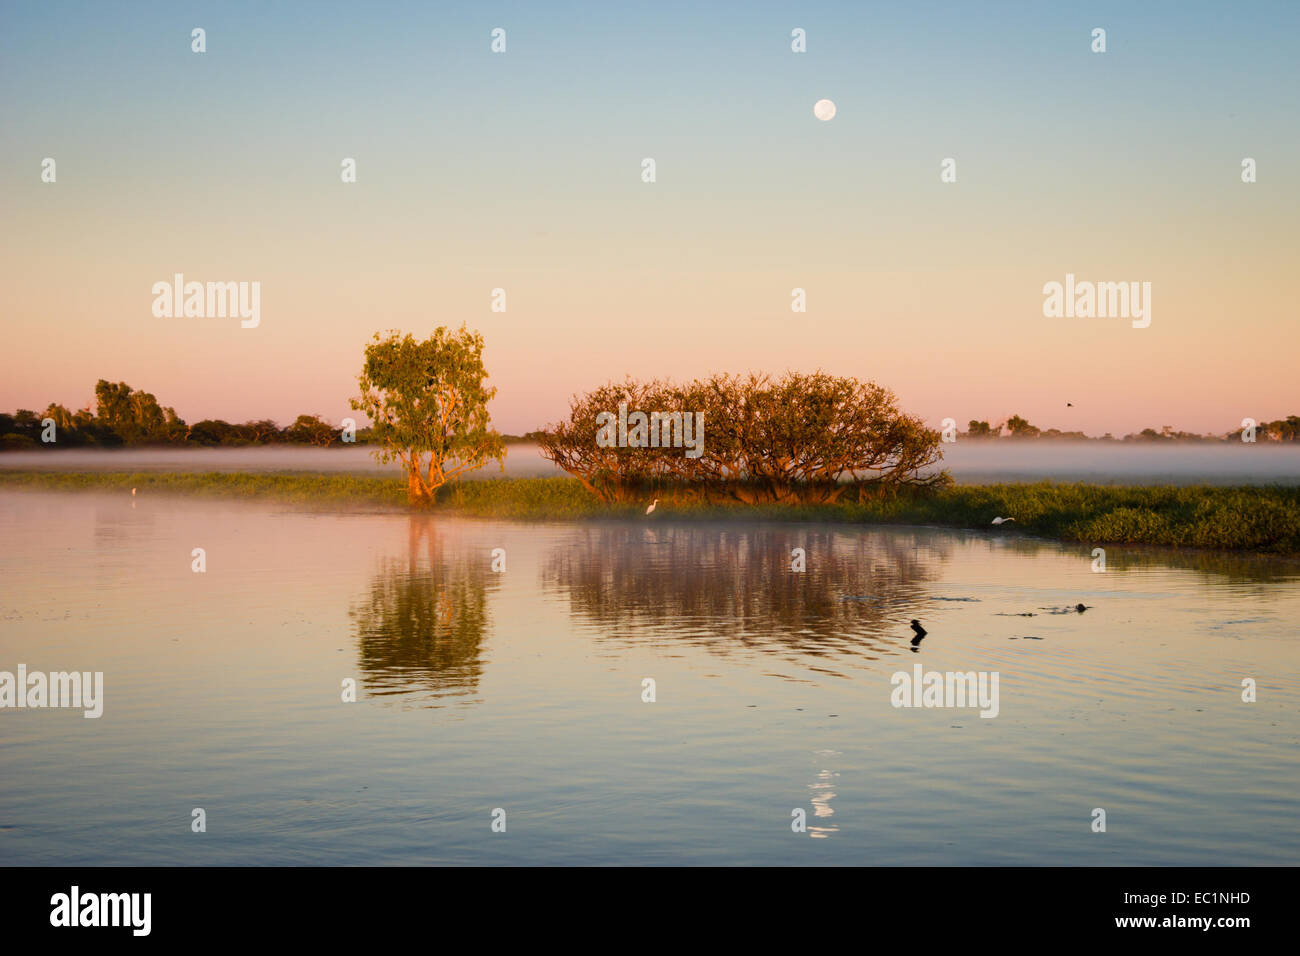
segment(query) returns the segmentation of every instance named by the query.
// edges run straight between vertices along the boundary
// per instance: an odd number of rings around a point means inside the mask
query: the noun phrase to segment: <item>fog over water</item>
[[[49,452],[26,451],[0,454],[0,469],[22,470],[93,471],[228,472],[320,472],[362,474],[400,474],[399,464],[378,464],[373,454],[374,446],[340,446],[325,448],[282,445],[238,448],[204,448],[72,449]],[[474,479],[563,475],[561,471],[540,456],[538,447],[530,445],[509,445],[504,474],[496,463],[492,462],[467,476]]]
[[[957,482],[977,484],[1044,480],[1092,482],[1106,484],[1300,484],[1300,443],[1244,443],[1182,444],[966,440],[943,446],[944,464]],[[243,448],[163,448],[10,452],[0,454],[0,469],[261,472],[288,471],[370,474],[397,473],[397,466],[376,464],[370,447],[356,446],[321,449],[296,446],[268,446]],[[535,477],[565,474],[541,456],[535,445],[508,445],[504,477]],[[500,478],[503,472],[493,463],[470,475],[474,479]]]

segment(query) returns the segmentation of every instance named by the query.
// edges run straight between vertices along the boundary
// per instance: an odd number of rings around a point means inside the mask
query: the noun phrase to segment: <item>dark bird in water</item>
[[[918,646],[923,639],[927,636],[927,632],[918,620],[914,619],[909,623],[916,636],[912,639],[911,644],[914,647]]]
[[[1074,610],[1081,614],[1085,612],[1089,607],[1081,603],[1077,603]]]
[[[1072,404],[1072,403],[1067,402],[1067,407],[1073,407]]]

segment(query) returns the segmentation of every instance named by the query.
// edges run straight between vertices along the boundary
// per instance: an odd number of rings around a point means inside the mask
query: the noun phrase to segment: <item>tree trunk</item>
[[[420,474],[418,458],[413,457],[408,461],[407,470],[408,498],[411,504],[422,504],[428,501],[428,496]]]

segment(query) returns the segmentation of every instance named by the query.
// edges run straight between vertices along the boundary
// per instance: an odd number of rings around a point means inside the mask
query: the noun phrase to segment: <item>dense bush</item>
[[[763,373],[744,376],[719,375],[685,384],[628,381],[606,385],[572,400],[569,419],[546,430],[540,439],[543,455],[580,480],[589,491],[606,501],[623,501],[652,494],[672,500],[826,503],[851,500],[904,486],[933,487],[949,483],[946,472],[922,474],[940,461],[939,434],[897,408],[894,394],[876,384],[819,373],[788,373],[777,380]],[[638,447],[601,444],[601,425],[619,412],[625,406],[629,422],[637,411],[651,417],[650,444]],[[654,418],[671,424],[658,430],[684,441],[654,445]],[[698,451],[687,447],[702,438]],[[703,434],[689,425],[700,421]],[[639,438],[629,426],[629,440]],[[687,428],[675,428],[684,418]]]

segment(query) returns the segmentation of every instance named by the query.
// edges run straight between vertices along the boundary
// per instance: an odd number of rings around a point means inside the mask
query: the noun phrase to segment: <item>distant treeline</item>
[[[95,403],[73,412],[61,404],[51,404],[41,413],[23,408],[11,413],[0,412],[0,450],[171,445],[239,447],[278,444],[293,444],[326,447],[341,443],[343,432],[316,414],[301,414],[285,428],[270,419],[233,423],[208,418],[189,425],[171,407],[160,406],[154,395],[101,379],[95,385]],[[1118,438],[1108,433],[1098,438],[1078,431],[1039,428],[1017,414],[992,426],[988,421],[971,420],[959,439],[1020,440],[1026,439],[1140,442],[1217,442],[1241,440],[1242,428],[1219,434],[1199,434],[1175,430],[1170,426],[1150,428]],[[1255,425],[1257,442],[1300,442],[1300,416],[1293,415]],[[505,444],[542,443],[547,433],[539,429],[519,436],[501,435]],[[355,444],[372,444],[374,440],[369,426],[355,431]],[[51,433],[49,422],[53,422],[53,442],[42,441],[42,435]]]
[[[188,425],[171,407],[160,406],[155,395],[101,379],[95,385],[95,403],[75,412],[60,404],[51,404],[41,412],[21,408],[11,414],[0,412],[0,451],[11,450],[168,445],[212,447],[234,447],[287,444],[327,447],[342,442],[343,431],[316,414],[304,414],[284,428],[269,418],[236,424],[208,418]],[[370,427],[356,429],[355,443],[368,445],[372,440]],[[537,441],[540,431],[521,436],[502,436],[509,443]],[[54,441],[41,440],[48,433]]]
[[[1097,438],[1078,431],[1064,431],[1055,428],[1040,429],[1017,414],[1007,420],[991,426],[987,421],[969,420],[967,431],[958,433],[959,438],[976,439],[1035,439],[1089,441],[1154,442],[1207,442],[1242,441],[1243,427],[1220,434],[1200,434],[1175,430],[1167,424],[1159,429],[1149,428],[1117,438],[1109,433]],[[1257,442],[1283,441],[1291,442],[1300,440],[1300,416],[1292,415],[1286,418],[1268,422],[1258,422],[1255,426],[1255,438]]]

